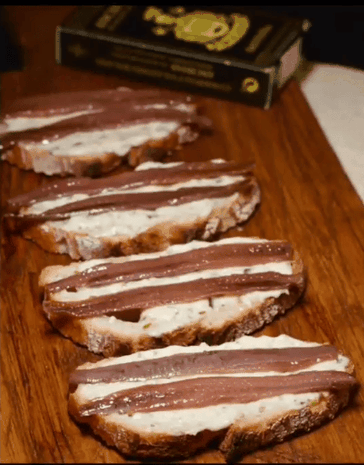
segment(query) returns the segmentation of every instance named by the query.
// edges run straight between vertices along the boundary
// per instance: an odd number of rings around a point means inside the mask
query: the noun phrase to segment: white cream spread
[[[163,348],[148,350],[119,357],[112,357],[95,362],[87,362],[77,368],[80,369],[91,369],[97,367],[112,366],[121,362],[125,363],[129,363],[146,360],[152,360],[176,354],[186,354],[207,352],[215,350],[217,346],[210,346],[206,343],[202,343],[194,346],[183,346],[173,345]],[[251,336],[242,336],[233,341],[223,343],[218,346],[219,350],[240,350],[257,349],[261,348],[266,349],[294,348],[303,347],[319,347],[321,344],[314,342],[300,340],[281,333],[278,337],[265,336],[265,335],[257,337]]]
[[[153,386],[165,384],[171,384],[180,381],[190,379],[216,377],[232,377],[236,378],[253,377],[262,377],[267,378],[267,385],[269,382],[269,377],[283,377],[288,374],[284,372],[266,371],[262,372],[240,372],[225,374],[198,374],[187,376],[182,376],[170,378],[151,378],[139,380],[133,380],[127,381],[90,384],[79,384],[77,394],[82,397],[91,400],[101,398],[116,392],[136,388],[142,386]],[[325,362],[312,365],[307,368],[289,372],[289,374],[295,374],[314,371],[345,371],[349,363],[346,357],[339,355],[337,360],[329,360]],[[219,346],[215,346],[210,350],[216,350]]]
[[[219,240],[218,243],[205,242],[195,240],[185,244],[179,244],[173,245],[162,251],[148,253],[144,253],[119,257],[113,257],[98,259],[94,259],[70,264],[72,265],[60,266],[50,266],[43,269],[42,274],[47,275],[47,271],[57,269],[57,273],[52,273],[52,278],[48,277],[46,279],[46,283],[54,282],[72,275],[72,274],[85,271],[92,272],[95,267],[105,263],[123,263],[131,261],[136,261],[152,259],[160,257],[168,256],[185,252],[202,248],[213,247],[217,245],[232,244],[244,244],[249,243],[254,244],[267,243],[269,240],[252,237],[243,237],[237,236]]]
[[[53,300],[68,302],[72,301],[75,302],[99,296],[108,295],[140,288],[148,288],[158,286],[169,285],[177,283],[184,283],[204,279],[209,279],[235,275],[255,274],[259,273],[274,272],[287,275],[292,273],[292,269],[291,262],[272,262],[272,263],[256,265],[248,267],[240,267],[224,268],[208,270],[183,274],[176,276],[164,278],[151,278],[132,281],[126,283],[122,282],[115,283],[104,286],[77,289],[77,292],[70,292],[65,289],[51,296]]]
[[[27,214],[38,214],[46,212],[46,211],[63,205],[81,200],[102,197],[107,195],[128,194],[155,192],[170,192],[177,191],[181,189],[197,187],[212,187],[225,186],[240,182],[244,180],[244,176],[221,176],[213,179],[193,179],[185,182],[177,183],[170,185],[152,185],[140,187],[130,188],[121,187],[116,189],[112,188],[106,188],[99,193],[94,195],[82,194],[83,193],[75,194],[70,196],[64,195],[58,198],[52,200],[37,202],[27,208]]]
[[[40,144],[25,144],[26,148],[32,149],[35,148],[40,150],[45,149],[51,154],[57,156],[87,156],[98,155],[106,153],[114,153],[122,157],[129,152],[132,147],[139,146],[150,140],[158,140],[166,137],[178,127],[179,123],[172,121],[167,122],[159,121],[154,121],[146,124],[136,124],[128,126],[123,126],[119,128],[85,132],[76,132],[67,136],[51,141],[45,140]]]
[[[109,337],[114,336],[119,339],[146,335],[152,337],[158,337],[187,326],[200,327],[209,329],[214,325],[219,329],[221,324],[231,319],[233,321],[243,317],[254,307],[261,305],[269,298],[277,298],[283,294],[288,294],[286,289],[261,292],[257,291],[236,297],[225,297],[200,300],[192,303],[184,303],[150,308],[143,312],[139,321],[135,322],[122,321],[112,316],[107,316],[84,319],[82,323],[88,334],[88,347],[95,352],[102,351],[100,334],[104,334]]]
[[[141,171],[151,169],[164,169],[173,167],[178,166],[184,164],[184,161],[178,162],[165,163],[152,161],[148,161],[143,163],[142,163],[135,168],[135,171]]]
[[[170,106],[171,106],[175,109],[180,110],[178,111],[189,113],[194,112],[195,108],[196,107],[192,104],[184,104],[186,103],[173,104],[173,102],[170,102]],[[155,109],[159,110],[168,108],[168,105],[159,103],[160,104],[153,104],[135,105],[134,108],[137,109],[147,110],[151,109]]]
[[[260,200],[259,190],[244,204],[238,191],[229,197],[204,199],[178,205],[169,205],[154,209],[110,210],[103,212],[97,209],[70,213],[70,217],[62,221],[48,221],[39,226],[46,233],[52,232],[60,240],[64,233],[73,232],[77,243],[77,247],[84,251],[84,258],[87,258],[87,252],[102,247],[102,240],[97,242],[96,238],[113,238],[124,241],[137,235],[158,227],[157,233],[161,234],[164,228],[166,232],[165,236],[168,241],[168,231],[180,226],[186,228],[190,225],[195,228],[200,223],[205,226],[201,237],[205,240],[218,231],[223,232],[236,224],[247,219],[251,214]],[[147,186],[142,188],[126,189],[122,187],[118,189],[105,189],[98,194],[90,197],[81,193],[57,198],[49,201],[35,202],[29,206],[22,209],[20,214],[39,214],[73,201],[123,193],[177,191],[182,188],[193,187],[197,185],[202,187],[235,185],[234,183],[244,180],[244,176],[230,176],[224,175],[211,179],[192,180],[170,186]],[[157,165],[152,163],[148,163],[140,169],[151,169]],[[228,211],[226,219],[224,210],[230,207],[233,211]],[[221,163],[224,161],[216,158],[212,163]],[[225,220],[221,223],[219,212]]]
[[[7,126],[7,132],[17,132],[24,131],[32,129],[36,129],[44,127],[60,122],[60,121],[69,119],[88,114],[96,113],[102,110],[98,110],[89,109],[87,110],[70,113],[62,114],[55,116],[33,117],[35,116],[23,117],[9,118],[4,120],[4,122]]]
[[[92,237],[114,237],[118,236],[133,237],[155,226],[165,223],[174,226],[178,225],[195,224],[199,219],[203,220],[210,216],[214,209],[221,208],[225,205],[234,201],[238,194],[229,197],[200,200],[175,206],[166,206],[158,208],[154,210],[143,210],[111,211],[98,214],[80,213],[72,214],[70,218],[66,220],[53,222],[49,221],[39,227],[47,231],[51,228],[58,228],[65,231],[71,231],[87,234]]]
[[[259,424],[260,425],[265,421],[293,410],[300,410],[314,402],[318,401],[320,397],[320,393],[307,393],[296,395],[287,394],[246,404],[225,404],[197,409],[191,409],[171,411],[165,411],[149,413],[138,413],[132,416],[115,413],[105,416],[105,421],[127,427],[135,431],[139,429],[143,431],[153,433],[172,434],[176,436],[188,434],[195,435],[201,431],[205,430],[216,431],[226,428],[239,421],[243,422],[244,426]]]

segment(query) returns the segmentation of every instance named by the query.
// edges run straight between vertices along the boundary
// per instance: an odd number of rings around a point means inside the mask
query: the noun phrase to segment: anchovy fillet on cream
[[[135,255],[127,257],[88,261],[63,267],[48,267],[41,273],[40,282],[45,292],[43,307],[47,316],[62,333],[76,341],[87,345],[90,351],[108,353],[117,351],[126,344],[129,351],[136,351],[140,346],[168,345],[170,335],[186,332],[190,334],[185,341],[181,339],[182,344],[192,344],[202,338],[217,337],[221,333],[238,325],[242,333],[250,333],[294,305],[304,288],[304,277],[302,265],[295,257],[291,246],[283,241],[271,241],[254,238],[233,237],[212,243],[193,241],[187,244],[172,246],[161,252]],[[67,325],[81,325],[88,340],[82,340]]]
[[[127,430],[145,436],[152,434],[165,434],[165,442],[172,436],[196,435],[205,430],[224,433],[224,429],[241,424],[246,428],[258,425],[267,425],[269,421],[296,412],[303,418],[308,409],[335,393],[349,391],[357,383],[349,373],[352,369],[350,360],[341,354],[332,346],[300,341],[284,335],[275,338],[264,336],[255,338],[247,336],[216,346],[201,345],[193,347],[172,346],[82,365],[70,375],[70,411],[80,422],[89,422],[96,414],[111,431],[119,431],[120,435],[114,435],[114,444],[120,447],[117,438],[123,436],[121,432]]]
[[[197,108],[190,98],[171,91],[142,90],[138,91],[125,88],[109,90],[74,92],[38,96],[18,101],[4,117],[1,124],[2,141],[5,159],[15,162],[19,156],[15,152],[22,153],[23,163],[27,160],[27,154],[47,154],[47,156],[33,156],[33,169],[50,174],[57,173],[57,157],[78,158],[85,160],[110,154],[120,159],[130,153],[131,149],[142,146],[151,141],[161,141],[175,134],[176,138],[175,147],[180,143],[192,141],[198,136],[198,127],[202,128],[210,123],[197,115]]]
[[[203,239],[207,239],[217,232],[222,232],[247,219],[252,214],[260,199],[259,188],[250,166],[221,160],[214,160],[207,162],[185,163],[181,162],[166,164],[151,162],[144,163],[136,171],[104,179],[92,180],[81,178],[77,181],[69,180],[54,183],[9,201],[10,216],[16,224],[14,228],[25,232],[36,224],[42,234],[53,234],[60,237],[59,242],[66,236],[66,240],[74,241],[83,252],[72,255],[72,248],[69,253],[74,258],[91,258],[104,255],[103,248],[106,239],[113,247],[113,254],[124,254],[123,250],[117,253],[114,247],[118,240],[125,243],[138,237],[138,244],[142,242],[145,251],[158,249],[158,244],[148,242],[148,235],[151,230],[156,238],[155,228],[160,228],[158,232],[161,243],[159,248],[165,248],[169,241],[177,243],[183,241],[184,237],[192,239],[198,234]],[[141,235],[145,235],[145,239],[139,240]]]

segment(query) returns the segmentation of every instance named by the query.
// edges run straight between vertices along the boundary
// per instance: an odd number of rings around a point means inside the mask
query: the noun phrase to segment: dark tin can
[[[81,6],[56,29],[56,60],[60,64],[109,73],[116,73],[176,88],[239,101],[267,109],[280,88],[284,85],[296,70],[301,60],[301,46],[304,34],[310,27],[309,20],[274,15],[248,7],[222,6],[217,7],[201,6],[142,6],[113,5],[109,6]]]

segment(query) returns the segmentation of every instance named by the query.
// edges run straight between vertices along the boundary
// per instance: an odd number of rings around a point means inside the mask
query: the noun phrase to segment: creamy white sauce
[[[171,101],[170,105],[160,103],[158,104],[153,104],[137,105],[133,108],[146,110],[153,109],[167,109],[168,107],[169,106],[182,112],[190,113],[194,111],[195,107],[193,104],[187,104],[183,103],[177,104],[173,104]]]
[[[47,231],[51,228],[59,228],[65,231],[71,231],[88,234],[92,237],[111,237],[120,236],[133,237],[157,225],[164,223],[177,225],[194,224],[200,219],[205,219],[210,216],[213,210],[224,206],[235,200],[237,193],[230,197],[206,199],[174,206],[166,206],[151,210],[108,211],[100,214],[78,213],[72,214],[70,218],[64,221],[48,222],[39,227]]]
[[[243,379],[247,377],[262,377],[267,378],[267,384],[269,384],[269,377],[282,377],[290,375],[314,371],[345,371],[348,365],[348,359],[340,355],[337,361],[328,361],[324,363],[314,365],[304,369],[284,373],[271,371],[261,372],[240,372],[229,374],[210,374],[185,376],[166,378],[158,378],[158,377],[139,380],[133,380],[117,382],[90,384],[79,384],[77,391],[77,395],[83,399],[92,400],[102,398],[114,393],[143,386],[155,386],[169,384],[185,380],[191,379],[215,377],[222,377],[239,378]]]
[[[269,298],[277,298],[283,294],[288,294],[288,290],[283,290],[266,291],[262,292],[258,291],[236,297],[213,298],[209,300],[205,299],[191,303],[183,303],[150,308],[143,312],[138,322],[129,322],[106,316],[84,319],[82,323],[88,333],[88,347],[95,352],[100,352],[103,342],[100,338],[100,333],[108,337],[113,336],[118,339],[141,336],[159,337],[190,325],[197,326],[201,328],[210,328],[214,326],[219,330],[222,323],[230,320],[235,321],[239,318],[243,318],[253,307],[261,305]]]
[[[115,237],[119,236],[132,237],[158,225],[162,227],[165,222],[165,227],[172,228],[180,224],[184,225],[193,224],[210,217],[211,213],[232,204],[240,197],[237,192],[229,197],[197,200],[186,204],[166,206],[151,210],[108,211],[100,214],[97,209],[84,212],[75,212],[70,214],[70,218],[63,221],[47,222],[39,227],[46,232],[53,228],[62,231],[70,231],[87,235],[91,238],[104,237]],[[61,197],[51,201],[35,202],[28,208],[23,209],[27,213],[41,213],[55,207],[60,206],[70,201],[81,200],[88,197],[84,194],[77,194],[73,196]],[[260,200],[258,195],[253,197],[251,201],[240,207],[235,206],[235,214],[238,220],[233,220],[229,223],[224,224],[224,229],[220,227],[221,233],[239,221],[243,221],[248,218]],[[141,189],[123,191],[122,187],[114,190],[106,189],[99,195],[106,195],[124,192],[148,192],[162,190],[177,190],[183,187],[191,187],[196,185],[196,181],[191,180],[171,187],[151,186]],[[198,185],[207,186],[229,185],[238,180],[243,180],[245,176],[236,176],[232,177],[224,175],[211,180],[205,179],[198,181]],[[211,218],[206,225],[202,239],[206,239],[215,232],[220,220],[216,218]],[[213,163],[221,163],[225,160],[215,159]],[[79,235],[75,238],[82,242],[82,236]],[[144,169],[149,169],[154,166],[150,164]],[[100,247],[95,243],[94,248]]]
[[[80,193],[69,196],[64,196],[57,199],[40,202],[35,203],[26,209],[27,214],[40,214],[45,212],[48,210],[73,202],[84,200],[90,197],[89,195]]]
[[[65,195],[61,197],[52,200],[37,202],[27,208],[27,214],[39,214],[51,209],[74,202],[81,200],[99,198],[104,196],[122,194],[148,193],[159,192],[171,192],[186,188],[201,187],[219,187],[230,185],[244,180],[244,177],[240,176],[221,176],[213,179],[195,179],[170,185],[151,185],[133,188],[124,187],[116,188],[106,188],[99,193],[94,195],[84,194],[80,193],[69,196]]]
[[[152,161],[148,161],[143,163],[142,163],[135,168],[135,171],[141,171],[151,169],[164,169],[173,167],[178,166],[184,164],[184,162],[183,161],[179,162],[165,163]]]
[[[253,309],[262,305],[268,298],[277,298],[284,294],[288,295],[289,291],[286,289],[280,289],[282,290],[257,291],[239,296],[225,297],[215,298],[211,299],[211,310],[205,314],[200,324],[210,329],[216,328],[217,332],[227,322],[240,320]],[[271,308],[269,313],[273,316],[277,315],[275,309]]]
[[[23,117],[9,118],[4,120],[7,126],[7,132],[16,132],[25,131],[31,129],[36,129],[48,126],[61,121],[92,113],[96,113],[102,110],[87,109],[87,110],[53,116],[35,117],[31,116],[27,117]]]
[[[292,274],[292,269],[291,262],[273,262],[271,263],[256,265],[248,267],[235,267],[205,270],[196,272],[181,274],[177,276],[162,278],[153,278],[134,280],[136,281],[114,283],[106,286],[80,288],[75,292],[70,292],[65,289],[51,296],[53,300],[68,302],[75,302],[95,297],[106,295],[111,295],[120,292],[130,291],[134,289],[168,285],[179,283],[185,283],[202,279],[208,279],[224,277],[234,275],[243,275],[248,274],[250,275],[259,273],[274,272],[286,275]]]
[[[262,377],[267,378],[267,385],[269,382],[269,377],[278,376],[282,377],[290,375],[313,371],[345,371],[348,365],[348,358],[339,355],[338,360],[332,360],[321,363],[314,364],[309,367],[304,369],[287,372],[265,371],[267,372],[240,372],[229,374],[211,374],[207,373],[203,375],[195,375],[166,378],[158,378],[158,377],[139,380],[133,380],[117,382],[90,384],[80,384],[77,391],[78,395],[89,400],[97,399],[121,391],[136,388],[142,386],[154,386],[174,383],[179,381],[198,378],[221,377],[241,378],[248,377]],[[220,346],[214,346],[214,350]]]
[[[88,132],[76,132],[65,137],[51,141],[43,140],[41,144],[27,144],[29,149],[35,148],[40,150],[45,149],[51,154],[55,156],[81,156],[98,155],[106,153],[114,153],[122,157],[129,152],[132,147],[139,146],[150,140],[158,140],[166,137],[178,127],[180,123],[173,121],[166,122],[158,121],[154,121],[146,124],[136,124],[113,129],[92,131]]]
[[[185,244],[179,244],[173,245],[162,251],[140,254],[131,255],[123,257],[113,257],[83,261],[69,265],[61,266],[50,266],[43,269],[42,273],[47,275],[47,270],[57,269],[57,273],[52,273],[52,279],[48,275],[46,283],[48,284],[65,278],[79,272],[92,272],[94,268],[103,264],[114,263],[123,263],[131,261],[140,261],[178,254],[185,252],[202,248],[214,247],[226,244],[244,244],[248,243],[255,244],[267,243],[269,240],[252,237],[242,237],[239,236],[222,239],[216,242],[209,242],[197,241],[195,240]]]
[[[207,352],[216,350],[216,347],[220,350],[240,350],[257,349],[261,348],[266,349],[293,348],[304,347],[319,347],[321,344],[309,341],[303,341],[289,336],[284,333],[276,337],[264,336],[257,337],[244,335],[238,338],[234,341],[226,342],[217,346],[209,346],[205,343],[193,346],[183,346],[173,345],[163,348],[153,349],[118,357],[112,357],[95,362],[87,362],[77,368],[80,369],[91,369],[95,367],[103,367],[121,363],[129,363],[146,360],[152,360],[176,354],[186,354]]]
[[[194,435],[203,430],[218,431],[231,425],[238,421],[243,421],[245,425],[261,424],[266,420],[275,416],[281,415],[292,410],[300,410],[314,402],[319,401],[320,393],[307,393],[295,395],[288,394],[246,404],[225,404],[197,409],[191,409],[171,411],[165,411],[149,413],[138,413],[132,416],[123,415],[116,413],[111,414],[104,417],[105,421],[112,423],[121,424],[134,430],[140,429],[146,432],[179,435],[189,434]]]

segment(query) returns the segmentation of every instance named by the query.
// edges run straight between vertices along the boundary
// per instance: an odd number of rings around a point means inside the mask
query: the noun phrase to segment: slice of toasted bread
[[[53,266],[45,268],[40,275],[39,284],[44,290],[43,308],[47,317],[62,334],[87,347],[91,351],[107,356],[166,346],[173,344],[189,345],[204,341],[211,343],[221,343],[242,334],[249,334],[268,323],[294,305],[303,291],[305,283],[305,275],[302,262],[287,242],[271,241],[254,238],[234,237],[211,243],[196,241],[183,245],[173,246],[162,252],[74,263],[67,266]]]
[[[248,219],[254,211],[260,200],[260,190],[250,167],[237,163],[214,160],[207,162],[186,163],[180,162],[165,164],[153,162],[142,163],[135,171],[102,179],[92,180],[88,178],[71,179],[53,183],[29,193],[9,200],[8,205],[10,212],[6,217],[9,228],[14,231],[21,231],[24,236],[35,241],[48,251],[68,254],[75,259],[88,259],[162,250],[172,244],[187,242],[195,238],[208,239]]]
[[[99,176],[115,168],[125,159],[132,167],[148,160],[160,160],[183,143],[190,142],[198,137],[200,130],[208,128],[210,123],[207,119],[197,115],[197,107],[189,96],[166,90],[133,90],[121,87],[113,90],[71,92],[39,96],[17,101],[3,119],[1,125],[2,129],[3,159],[21,168],[51,175]]]
[[[70,379],[69,412],[77,421],[86,423],[109,444],[115,446],[124,454],[140,458],[162,459],[191,456],[197,451],[207,447],[212,440],[216,441],[228,461],[237,460],[240,455],[271,443],[283,441],[294,433],[307,431],[334,417],[339,410],[347,404],[352,389],[356,384],[352,363],[332,346],[300,341],[284,335],[275,338],[264,336],[255,338],[247,336],[218,346],[201,345],[192,347],[172,346],[82,365],[72,373]]]

